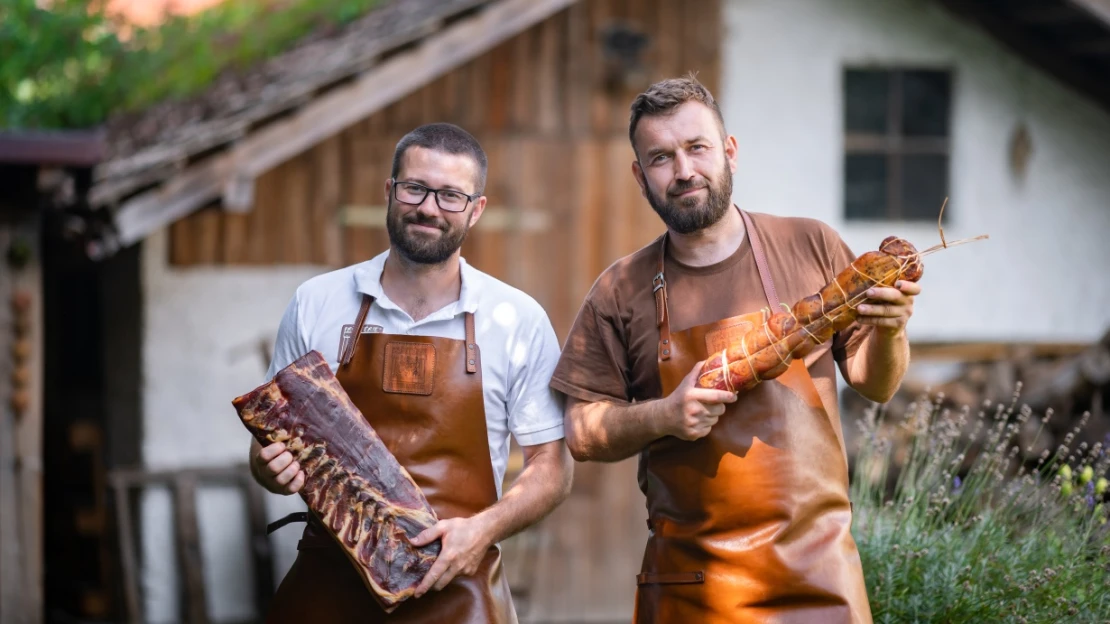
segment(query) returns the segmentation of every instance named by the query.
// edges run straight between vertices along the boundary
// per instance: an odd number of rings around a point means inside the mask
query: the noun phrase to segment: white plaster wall
[[[142,261],[144,319],[143,338],[143,458],[149,470],[229,465],[246,461],[250,438],[231,405],[231,400],[261,384],[268,365],[259,348],[263,341],[271,345],[282,314],[296,287],[304,280],[327,269],[320,267],[273,267],[218,269],[174,269],[167,264],[167,237],[163,231],[145,240]],[[215,618],[240,618],[253,616],[252,591],[244,500],[233,489],[212,487],[198,492],[198,512],[210,614]],[[148,623],[175,622],[178,611],[176,562],[169,492],[163,489],[147,492],[142,501],[143,551],[143,588]],[[275,549],[275,578],[279,583],[295,557],[301,524],[285,527],[270,538]],[[266,496],[270,519],[304,508],[299,497]]]
[[[992,239],[928,256],[909,332],[913,340],[1032,341],[1090,341],[1110,327],[1110,242],[1110,114],[1024,63],[996,41],[928,0],[726,0],[723,89],[719,95],[728,131],[738,137],[740,152],[733,196],[740,206],[756,211],[816,217],[835,227],[857,254],[874,249],[886,235],[902,235],[922,249],[939,242],[936,226],[895,223],[860,225],[843,222],[842,68],[847,64],[880,64],[946,67],[954,69],[950,185],[948,240],[985,233]],[[1024,181],[1016,181],[1008,167],[1008,143],[1016,123],[1026,123],[1034,145]]]

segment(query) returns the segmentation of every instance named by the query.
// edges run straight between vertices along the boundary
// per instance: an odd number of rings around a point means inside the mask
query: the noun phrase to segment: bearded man
[[[376,603],[339,547],[312,515],[298,546],[298,557],[278,589],[266,622],[459,622],[517,622],[507,582],[501,568],[499,542],[543,518],[569,494],[573,465],[563,439],[562,402],[547,385],[559,355],[558,341],[544,309],[528,295],[466,264],[459,249],[484,210],[487,157],[478,142],[461,128],[447,123],[417,127],[396,145],[391,176],[385,183],[389,249],[370,260],[310,279],[298,288],[282,319],[268,378],[311,349],[326,356],[341,385],[402,466],[410,473],[437,513],[439,522],[412,540],[419,547],[441,539],[441,554],[411,598],[387,616]],[[272,493],[293,494],[304,486],[305,473],[282,443],[252,444],[250,458],[254,478]],[[525,468],[503,497],[501,486],[508,458],[510,432],[522,448]],[[425,356],[428,364],[414,369],[410,362]]]
[[[639,454],[639,484],[646,497],[649,534],[637,587],[636,623],[867,622],[871,619],[859,554],[852,538],[847,459],[837,409],[835,369],[866,398],[884,402],[895,392],[908,363],[908,345],[904,329],[920,287],[913,282],[872,290],[855,323],[792,364],[784,374],[739,394],[695,387],[702,362],[756,324],[748,314],[794,302],[821,289],[855,258],[833,228],[813,219],[743,212],[731,202],[738,141],[727,132],[714,97],[692,77],[658,82],[637,97],[631,107],[630,140],[636,157],[631,170],[645,198],[667,227],[661,238],[610,266],[591,288],[568,337],[551,386],[568,396],[565,414],[568,446],[577,461],[617,461]]]

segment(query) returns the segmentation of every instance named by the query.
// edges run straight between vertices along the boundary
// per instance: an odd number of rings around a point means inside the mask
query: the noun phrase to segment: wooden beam
[[[108,478],[114,490],[116,523],[120,554],[120,566],[122,570],[125,611],[125,621],[129,624],[139,624],[142,620],[139,584],[139,563],[136,551],[131,515],[130,487],[127,482],[112,475]]]
[[[233,175],[227,181],[223,189],[222,204],[225,211],[237,214],[249,212],[254,202],[256,179],[240,175]]]
[[[30,373],[26,389],[29,402],[25,411],[18,419],[15,432],[20,494],[20,538],[22,543],[24,588],[24,603],[27,609],[27,621],[39,622],[44,614],[43,505],[42,453],[43,447],[43,362],[44,320],[40,237],[41,227],[40,215],[36,213],[31,220],[23,224],[23,234],[31,245],[31,261],[15,275],[15,284],[30,297],[28,333],[26,338],[31,347],[26,367]]]
[[[1105,56],[1110,55],[1110,36],[1106,36],[1105,38],[1077,41],[1067,44],[1067,49],[1068,53],[1074,56]]]
[[[911,356],[914,361],[928,360],[933,361],[992,361],[1015,358],[1019,356],[1042,357],[1060,357],[1079,353],[1090,347],[1089,343],[1018,343],[984,342],[951,343],[937,342],[913,342],[911,346]]]
[[[913,154],[948,154],[950,149],[949,139],[945,138],[919,137],[906,137],[899,134],[871,135],[855,133],[850,133],[845,136],[845,150],[852,153],[859,152]]]
[[[1030,34],[1014,22],[1003,17],[998,12],[979,3],[962,0],[939,0],[949,11],[977,25],[996,38],[1030,64],[1044,71],[1080,94],[1090,98],[1105,109],[1110,112],[1110,79],[1079,64],[1062,49],[1053,48]],[[1110,11],[1099,10],[1094,0],[1069,0],[1075,4],[1082,3],[1087,11],[1103,20],[1103,14],[1107,14],[1106,23],[1110,25]]]
[[[505,207],[486,208],[475,228],[482,231],[536,232],[549,230],[551,224],[551,216],[545,211],[516,209]],[[341,226],[347,228],[384,228],[386,224],[386,206],[345,206],[340,209],[339,217]]]
[[[119,488],[129,488],[163,486],[172,486],[183,474],[188,474],[191,479],[206,486],[215,484],[236,486],[250,481],[244,481],[244,474],[249,475],[249,467],[245,464],[233,464],[224,466],[214,466],[174,470],[170,469],[149,471],[141,468],[121,468],[112,470],[109,479],[113,486]]]
[[[268,612],[275,587],[272,550],[268,539],[267,528],[268,521],[264,496],[265,491],[255,483],[247,472],[242,478],[242,489],[246,498],[247,521],[254,575],[254,595],[256,610],[260,617]]]
[[[208,624],[207,603],[203,572],[196,498],[197,492],[197,480],[192,474],[184,473],[174,482],[176,540],[179,565],[183,570],[185,591],[184,620],[189,624]]]
[[[1082,11],[1095,17],[1104,23],[1110,29],[1110,4],[1103,0],[1063,0],[1068,4]]]
[[[123,204],[115,215],[119,245],[127,246],[220,197],[229,180],[235,176],[254,178],[401,98],[421,86],[468,61],[571,4],[576,0],[499,0],[476,14],[453,23],[410,50],[396,55],[367,71],[349,85],[332,91],[277,122],[262,128],[236,144],[228,151],[197,163],[159,188],[139,195]]]
[[[18,513],[19,503],[16,474],[16,447],[14,438],[15,426],[14,414],[10,402],[12,395],[12,351],[14,336],[10,330],[12,313],[9,305],[12,289],[12,271],[5,265],[0,272],[0,348],[0,622],[13,622],[22,618],[24,581],[22,577]],[[8,250],[14,229],[6,224],[0,224],[0,250]]]
[[[14,222],[0,226],[0,252],[5,256],[14,240],[29,247],[28,261],[20,266],[11,266],[6,259],[0,259],[0,345],[4,347],[0,353],[0,622],[42,622],[43,613],[42,425],[42,361],[42,281],[39,241],[40,218],[36,210],[23,210]]]
[[[0,132],[0,162],[20,164],[66,166],[92,166],[103,160],[107,154],[107,141],[103,131],[30,131]]]
[[[1034,7],[1019,9],[1014,12],[1015,18],[1024,23],[1042,25],[1057,25],[1082,21],[1083,15],[1069,6],[1058,6]]]

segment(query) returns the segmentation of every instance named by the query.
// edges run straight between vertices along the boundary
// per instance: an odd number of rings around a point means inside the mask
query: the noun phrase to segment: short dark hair
[[[483,194],[486,181],[488,164],[486,154],[477,140],[469,133],[457,126],[449,123],[430,123],[418,127],[403,136],[396,146],[392,164],[391,177],[396,178],[399,172],[403,157],[409,148],[414,146],[454,154],[468,155],[477,163],[479,171],[475,184],[475,193]]]
[[[691,73],[684,77],[666,79],[653,84],[635,98],[630,107],[629,139],[635,149],[635,133],[641,118],[648,116],[667,116],[684,103],[692,101],[698,101],[712,110],[724,136],[724,120],[718,105],[712,94]]]

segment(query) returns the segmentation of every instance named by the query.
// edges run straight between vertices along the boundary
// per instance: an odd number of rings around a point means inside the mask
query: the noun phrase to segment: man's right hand
[[[737,399],[737,394],[728,391],[700,388],[696,387],[696,382],[704,362],[698,362],[680,384],[666,399],[669,403],[664,424],[664,433],[688,441],[697,440],[707,435],[725,410],[727,404],[734,403]]]
[[[305,480],[305,474],[291,452],[287,450],[284,444],[280,442],[274,442],[265,447],[258,446],[252,450],[251,457],[252,468],[256,479],[264,488],[273,493],[287,495],[296,493],[303,487]]]

